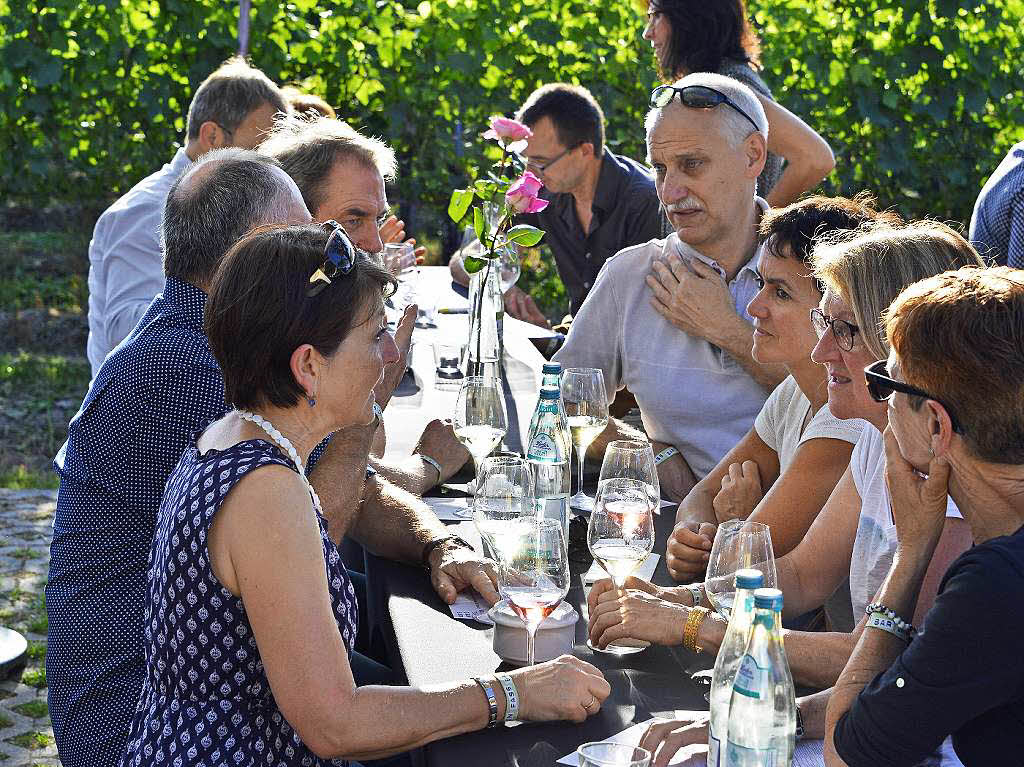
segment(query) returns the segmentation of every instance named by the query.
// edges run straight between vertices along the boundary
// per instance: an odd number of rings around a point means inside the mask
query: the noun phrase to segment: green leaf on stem
[[[486,239],[489,233],[485,215],[481,206],[473,206],[473,227],[478,239],[482,243],[486,243]]]
[[[506,239],[509,241],[525,247],[532,247],[538,244],[546,232],[533,226],[523,224],[512,227],[506,234]]]
[[[486,259],[470,255],[464,258],[463,267],[468,274],[474,274],[484,267],[486,263]]]
[[[474,189],[456,189],[452,192],[448,207],[448,215],[456,223],[461,222],[465,216],[474,198]]]
[[[483,201],[488,202],[492,201],[498,191],[498,186],[494,181],[479,179],[474,184],[474,189],[477,196]]]

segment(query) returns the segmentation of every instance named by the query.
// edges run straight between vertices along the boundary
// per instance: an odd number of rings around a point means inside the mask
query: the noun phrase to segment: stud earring
[[[310,408],[312,408],[315,406],[316,402],[315,398],[311,396],[309,396],[308,398],[307,396],[307,401]]]

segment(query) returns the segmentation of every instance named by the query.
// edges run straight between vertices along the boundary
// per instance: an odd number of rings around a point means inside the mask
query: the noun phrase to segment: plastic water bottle
[[[782,592],[777,589],[757,589],[754,593],[754,620],[747,646],[736,673],[730,703],[725,764],[731,767],[789,767],[795,746],[796,710],[794,686],[781,636]]]
[[[762,587],[763,581],[762,571],[755,569],[742,569],[737,571],[735,576],[736,596],[726,632],[718,653],[712,676],[710,696],[710,718],[707,767],[722,767],[725,763],[722,747],[728,729],[730,699],[737,670],[745,652],[754,616],[754,590]]]
[[[570,471],[569,463],[571,444],[568,439],[569,432],[565,417],[560,405],[561,394],[558,388],[544,387],[540,392],[538,404],[531,421],[527,444],[527,459],[531,466],[534,479],[534,496],[539,508],[539,514],[545,518],[559,520],[563,526],[564,538],[568,542]]]

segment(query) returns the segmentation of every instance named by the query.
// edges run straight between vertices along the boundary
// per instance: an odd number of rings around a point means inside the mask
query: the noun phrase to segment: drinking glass
[[[535,664],[535,638],[537,627],[559,604],[568,592],[570,578],[566,545],[560,520],[529,516],[509,524],[503,532],[502,554],[499,560],[499,592],[515,613],[526,625],[528,638],[527,647],[528,665]]]
[[[415,268],[415,259],[413,245],[406,243],[386,243],[384,247],[384,261],[387,268],[398,278],[399,282],[391,301],[400,318],[407,306],[415,302],[416,296],[416,278],[419,272]]]
[[[497,563],[501,561],[508,542],[507,532],[510,526],[523,518],[535,515],[532,474],[528,463],[516,454],[487,457],[481,462],[472,511],[472,516],[482,539],[487,556]]]
[[[500,254],[500,268],[499,272],[502,294],[506,293],[517,281],[521,273],[521,267],[519,255],[515,245],[501,249]]]
[[[623,589],[626,578],[651,554],[654,543],[653,514],[660,500],[656,485],[653,457],[649,443],[634,441],[617,441],[610,443],[602,465],[595,505],[588,524],[588,545],[594,558],[612,579],[616,589]],[[649,646],[648,642],[622,638],[613,642],[603,649],[591,645],[592,649],[622,655],[638,652]]]
[[[467,448],[473,459],[475,477],[479,477],[480,463],[503,439],[507,431],[507,419],[499,379],[480,376],[468,376],[463,379],[459,392],[453,417],[453,424],[456,436]]]
[[[576,749],[580,767],[649,767],[652,754],[645,749],[628,745],[608,742],[592,742],[583,744]]]
[[[768,588],[777,588],[777,578],[775,562],[769,527],[765,524],[743,520],[731,520],[722,524],[718,528],[708,563],[704,585],[708,600],[723,617],[729,619],[736,592],[735,576],[737,569],[754,568],[763,572],[763,587]]]
[[[608,424],[608,404],[602,370],[592,368],[568,368],[563,371],[561,378],[561,390],[571,437],[578,461],[578,491],[570,500],[571,507],[590,512],[594,507],[594,501],[584,493],[583,485],[584,461],[587,448]]]
[[[448,344],[434,342],[433,347],[435,366],[435,388],[442,389],[452,389],[459,388],[464,377],[461,366],[465,354],[466,346],[457,344]]]

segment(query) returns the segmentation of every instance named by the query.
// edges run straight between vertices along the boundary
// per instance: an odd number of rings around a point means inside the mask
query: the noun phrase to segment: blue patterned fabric
[[[242,600],[226,589],[214,575],[208,555],[207,535],[216,513],[234,485],[249,473],[264,466],[279,465],[295,471],[294,465],[274,444],[261,440],[251,440],[200,455],[194,446],[188,447],[169,480],[159,514],[149,562],[149,584],[144,623],[146,663],[146,682],[132,723],[124,767],[158,764],[216,767],[259,764],[274,767],[348,764],[343,760],[325,761],[316,757],[301,741],[276,705]],[[337,549],[328,536],[324,519],[317,513],[332,604],[339,630],[351,656],[357,630],[358,610],[353,588]]]
[[[1024,268],[1024,142],[1020,142],[1012,148],[985,184],[976,202],[970,225],[970,238],[981,254],[997,263],[1017,268]]]

